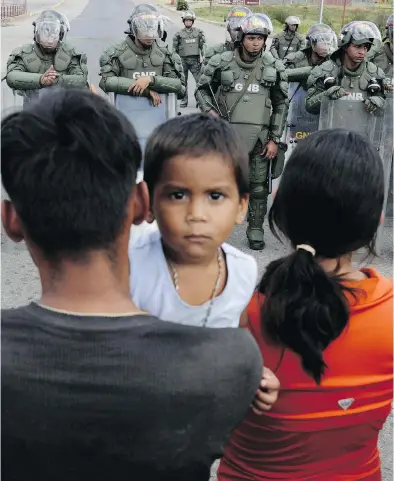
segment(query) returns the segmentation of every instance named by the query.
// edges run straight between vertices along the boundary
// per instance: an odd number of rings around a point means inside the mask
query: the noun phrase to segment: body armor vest
[[[25,65],[28,72],[33,73],[41,73],[43,74],[53,65],[56,71],[60,73],[65,73],[72,59],[71,55],[67,50],[64,45],[60,44],[59,48],[54,53],[44,53],[36,43],[22,48],[21,57]]]
[[[182,57],[195,56],[199,56],[199,38],[200,34],[198,29],[192,28],[190,29],[182,29],[179,35],[180,39],[179,44],[179,56]]]
[[[251,64],[243,63],[237,51],[233,59],[221,72],[221,83],[218,91],[217,98],[218,104],[222,113],[231,123],[241,136],[247,147],[250,153],[255,145],[261,131],[268,128],[270,124],[271,112],[270,86],[276,81],[277,73],[275,68],[271,67],[263,67],[262,57]]]
[[[297,33],[283,32],[278,36],[278,55],[281,60],[288,54],[293,53],[298,51],[301,45],[301,41],[297,35]]]
[[[163,66],[165,58],[165,55],[157,45],[155,41],[152,45],[152,48],[145,53],[142,53],[134,43],[131,38],[128,37],[126,41],[128,48],[119,57],[120,67],[121,65],[120,76],[135,80],[142,76],[154,76],[163,74]]]

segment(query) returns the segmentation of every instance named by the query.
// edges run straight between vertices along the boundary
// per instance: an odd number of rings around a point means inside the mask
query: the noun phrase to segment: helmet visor
[[[38,44],[42,46],[45,49],[55,49],[59,42],[60,37],[61,25],[60,21],[52,20],[44,20],[41,22],[36,23],[35,37]]]
[[[327,32],[315,33],[310,36],[310,40],[312,48],[320,57],[326,57],[332,54],[338,48],[337,41],[335,34],[331,34]]]
[[[152,14],[140,14],[132,18],[131,23],[131,32],[134,37],[142,41],[147,40],[151,40],[160,39],[163,34],[163,23],[161,19],[158,15]]]

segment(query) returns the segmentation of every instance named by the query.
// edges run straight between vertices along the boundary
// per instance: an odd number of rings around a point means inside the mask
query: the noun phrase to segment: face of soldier
[[[289,31],[294,32],[297,30],[297,25],[289,25],[288,28]]]
[[[191,20],[186,20],[185,19],[184,24],[186,28],[191,28],[193,25],[193,21]]]
[[[345,53],[351,61],[355,64],[359,64],[364,60],[366,55],[368,51],[368,44],[356,45],[352,43],[346,48]]]
[[[152,38],[137,38],[138,42],[142,48],[147,49],[149,49],[152,45],[154,41],[154,39]]]
[[[231,162],[215,152],[206,152],[203,156],[180,155],[172,158],[165,163],[159,180],[154,189],[151,207],[154,216],[158,223],[163,240],[165,246],[184,260],[201,261],[214,257],[217,249],[230,235],[236,223],[242,223],[247,209],[248,197],[240,198],[234,168]]]
[[[37,42],[41,47],[44,51],[49,53],[55,51],[58,45],[60,37],[60,30],[61,26],[59,21],[50,21],[46,20],[36,24],[35,37]]]
[[[245,35],[242,42],[244,49],[251,57],[255,57],[259,55],[265,44],[265,37],[261,35]]]

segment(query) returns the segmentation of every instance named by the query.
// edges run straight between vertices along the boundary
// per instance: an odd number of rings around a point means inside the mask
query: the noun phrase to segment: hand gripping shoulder
[[[324,77],[324,72],[322,68],[322,65],[318,65],[320,66],[315,66],[312,70],[310,75],[308,78],[307,83],[307,87],[308,89],[315,85],[318,80],[323,77]]]

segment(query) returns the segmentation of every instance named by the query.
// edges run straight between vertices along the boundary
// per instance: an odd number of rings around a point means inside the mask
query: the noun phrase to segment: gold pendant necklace
[[[223,256],[221,248],[219,246],[218,251],[217,259],[218,265],[218,274],[217,279],[212,292],[209,302],[208,308],[205,316],[202,322],[202,327],[206,327],[207,324],[212,311],[212,308],[218,291],[220,286],[221,281],[222,269],[222,264]],[[176,290],[179,294],[179,281],[178,274],[177,270],[171,261],[167,257],[166,259],[172,273],[173,282]]]

